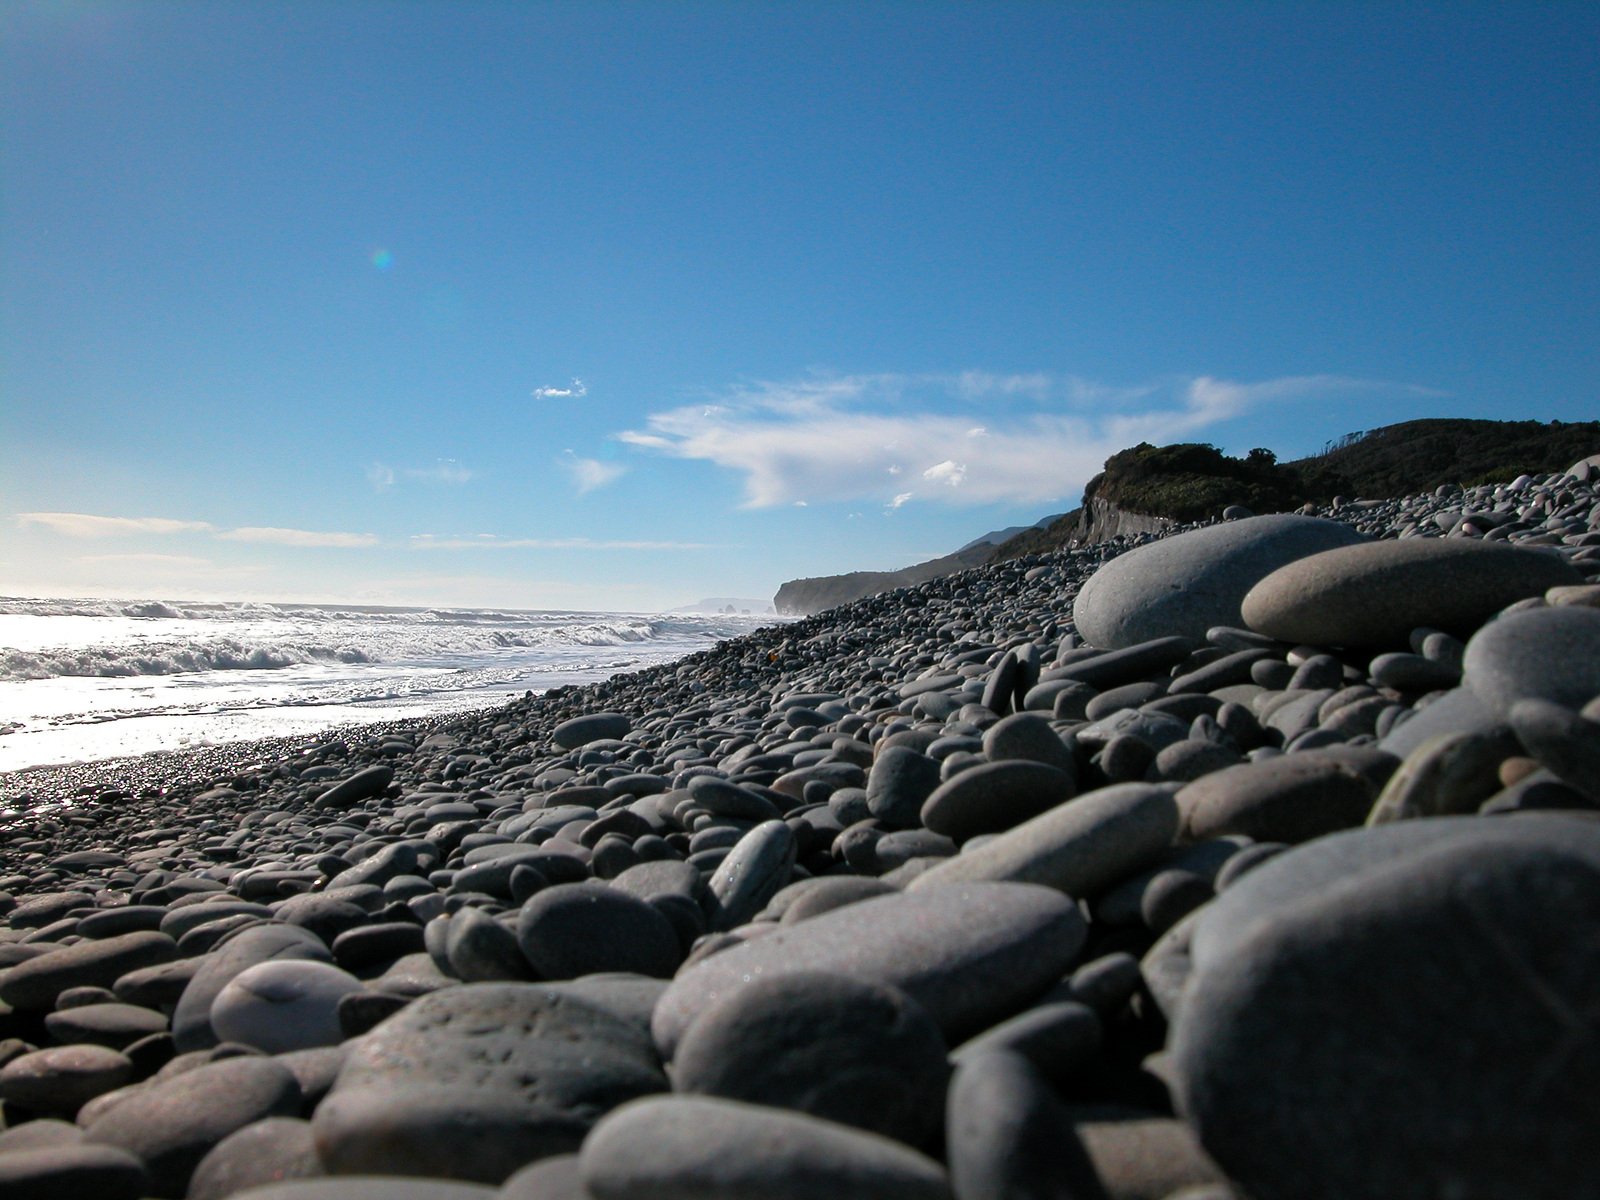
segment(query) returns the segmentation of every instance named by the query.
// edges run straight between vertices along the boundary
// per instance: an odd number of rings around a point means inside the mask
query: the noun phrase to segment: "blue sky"
[[[1600,6],[1592,4],[1030,3],[87,3],[11,1],[0,12],[0,592],[655,609],[715,595],[767,598],[785,578],[900,566],[1072,506],[1104,457],[1130,443],[1195,440],[1298,457],[1349,431],[1424,416],[1593,420],[1600,353]]]

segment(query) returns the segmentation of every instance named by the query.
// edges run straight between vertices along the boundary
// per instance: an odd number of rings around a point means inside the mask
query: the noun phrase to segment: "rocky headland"
[[[1136,445],[1113,454],[1085,486],[1080,507],[1026,526],[993,532],[947,555],[893,571],[866,571],[786,581],[773,600],[778,614],[808,615],[858,599],[985,564],[1140,535],[1169,533],[1182,524],[1212,517],[1232,504],[1263,513],[1289,512],[1308,504],[1331,506],[1344,497],[1413,495],[1453,486],[1508,483],[1522,475],[1556,473],[1600,444],[1600,422],[1554,422],[1429,418],[1351,433],[1328,444],[1319,454],[1281,464],[1270,450],[1260,447],[1237,459],[1208,444]]]
[[[1567,473],[1204,522],[990,562],[754,633],[669,665],[459,718],[358,730],[336,737],[19,774],[0,781],[0,1194],[8,1199],[555,1200],[1090,1197],[1099,1200],[1564,1200],[1600,1196],[1600,954],[1600,471],[1586,461]]]

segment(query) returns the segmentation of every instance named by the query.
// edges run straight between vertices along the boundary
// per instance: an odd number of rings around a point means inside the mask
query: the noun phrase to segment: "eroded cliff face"
[[[1102,542],[1120,535],[1153,534],[1166,532],[1176,527],[1177,522],[1165,517],[1133,512],[1121,508],[1113,502],[1096,497],[1088,499],[1081,510],[1078,525],[1073,537],[1074,543],[1082,545]]]
[[[778,615],[805,616],[889,590],[912,585],[984,564],[994,559],[997,547],[984,544],[893,572],[861,572],[788,581],[779,588],[773,603]]]

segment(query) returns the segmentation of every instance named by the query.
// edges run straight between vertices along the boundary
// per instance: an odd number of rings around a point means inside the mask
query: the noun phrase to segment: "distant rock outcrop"
[[[860,572],[788,581],[779,588],[773,603],[778,614],[805,616],[889,590],[917,584],[952,573],[982,565],[994,557],[996,546],[982,541],[956,553],[891,572]]]

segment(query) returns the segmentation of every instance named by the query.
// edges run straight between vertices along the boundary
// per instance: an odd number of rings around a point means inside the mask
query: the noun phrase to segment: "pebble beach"
[[[1600,1192],[1600,465],[1588,459],[1566,473],[1262,516],[1234,507],[1209,522],[981,567],[747,634],[664,665],[475,712],[0,777],[0,1195],[7,1200],[1005,1200],[1583,1200]]]

